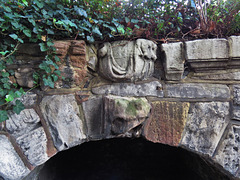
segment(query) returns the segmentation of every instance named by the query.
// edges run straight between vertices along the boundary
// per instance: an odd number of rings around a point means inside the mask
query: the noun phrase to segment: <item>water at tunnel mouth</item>
[[[228,176],[217,168],[208,163],[197,155],[181,148],[172,147],[167,145],[151,143],[142,138],[136,139],[118,138],[120,139],[111,139],[85,143],[79,146],[60,152],[49,160],[45,164],[38,177],[38,180],[222,180],[231,180]]]

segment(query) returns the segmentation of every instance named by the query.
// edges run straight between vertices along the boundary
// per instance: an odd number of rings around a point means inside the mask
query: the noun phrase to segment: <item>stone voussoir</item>
[[[69,148],[80,144],[86,140],[86,133],[83,126],[83,120],[79,117],[80,115],[79,108],[76,101],[75,96],[71,94],[67,95],[58,95],[48,96],[44,97],[40,105],[40,107],[41,111],[49,129],[52,136],[55,147],[60,151],[64,150]]]
[[[190,104],[187,102],[175,102],[159,101],[155,101],[157,102],[152,102],[152,107],[151,114],[149,118],[145,123],[144,127],[143,136],[148,140],[152,142],[159,143],[167,144],[173,146],[178,146],[181,140],[183,131],[187,120],[187,117]]]
[[[191,106],[188,116],[188,120],[185,129],[185,133],[182,140],[181,145],[191,150],[207,155],[212,156],[225,130],[230,120],[230,116],[229,109],[230,107],[229,102],[206,102],[202,103],[196,103]]]
[[[0,177],[7,180],[20,180],[26,176],[30,173],[30,171],[24,164],[22,160],[19,156],[15,150],[13,146],[9,140],[8,137],[2,134],[0,134],[0,144],[1,142],[0,150],[1,154],[0,152]]]

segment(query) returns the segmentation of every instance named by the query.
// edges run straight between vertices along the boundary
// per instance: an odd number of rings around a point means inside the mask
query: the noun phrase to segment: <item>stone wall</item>
[[[151,142],[160,143],[183,148],[196,153],[219,166],[223,167],[223,171],[233,177],[240,178],[239,162],[240,158],[240,61],[240,37],[232,36],[228,39],[213,39],[171,43],[167,44],[156,44],[152,41],[140,39],[135,41],[124,41],[91,45],[87,45],[84,41],[76,40],[56,41],[55,46],[57,50],[57,54],[60,58],[59,68],[65,79],[60,78],[55,85],[55,89],[50,89],[43,86],[28,93],[20,99],[27,108],[18,115],[9,112],[10,118],[5,122],[0,124],[0,166],[1,164],[0,175],[3,179],[15,180],[24,178],[35,168],[43,164],[58,152],[81,144],[85,142],[118,137],[144,137]],[[20,48],[14,65],[8,68],[15,69],[16,75],[11,79],[27,89],[33,87],[32,73],[36,70],[39,64],[44,58],[38,46],[33,44],[24,44]]]

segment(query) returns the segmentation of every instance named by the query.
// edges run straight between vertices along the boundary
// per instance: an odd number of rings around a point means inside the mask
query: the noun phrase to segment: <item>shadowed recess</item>
[[[156,144],[142,139],[114,139],[91,142],[85,143],[81,145],[59,153],[48,161],[44,166],[39,175],[39,180],[136,180],[173,180],[177,179],[192,180],[225,180],[232,179],[223,171],[216,167],[211,163],[203,159],[199,156],[183,149],[160,144]]]

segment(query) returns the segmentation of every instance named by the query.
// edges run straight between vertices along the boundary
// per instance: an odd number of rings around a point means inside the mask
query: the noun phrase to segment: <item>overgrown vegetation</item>
[[[9,67],[14,63],[16,52],[20,44],[28,42],[39,43],[41,51],[47,52],[45,59],[39,66],[39,71],[34,73],[34,77],[36,86],[42,83],[46,86],[53,88],[60,75],[58,68],[58,63],[59,59],[55,54],[55,50],[53,46],[53,40],[66,38],[77,39],[83,39],[90,43],[97,41],[108,41],[120,39],[130,39],[143,37],[157,41],[168,41],[172,38],[181,40],[196,38],[223,37],[235,34],[239,34],[240,28],[240,0],[210,0],[206,1],[202,0],[132,0],[127,1],[119,0],[48,0],[44,1],[38,0],[0,0],[0,59],[0,123],[8,118],[7,111],[12,110],[18,114],[24,109],[23,105],[18,99],[13,103],[14,99],[21,97],[25,93],[22,88],[18,86],[14,80],[14,71]]]

